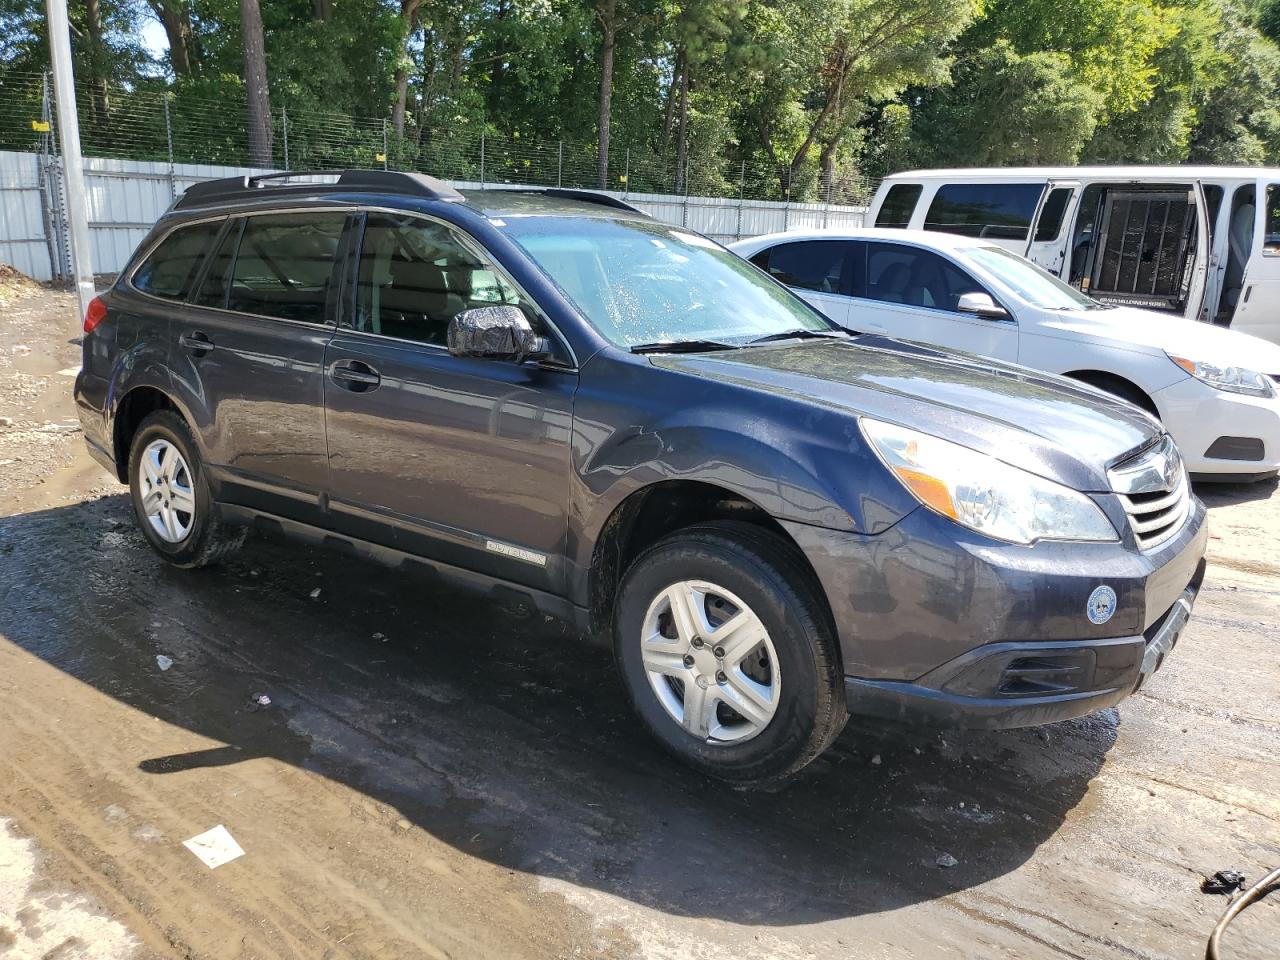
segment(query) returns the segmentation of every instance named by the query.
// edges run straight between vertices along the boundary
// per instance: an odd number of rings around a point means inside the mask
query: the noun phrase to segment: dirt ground
[[[166,568],[136,535],[124,490],[85,454],[69,397],[79,349],[72,297],[15,285],[0,289],[0,675],[0,958],[708,958],[1074,958],[1078,960],[1198,959],[1225,900],[1199,892],[1201,875],[1233,867],[1254,879],[1280,863],[1280,497],[1274,484],[1202,489],[1212,508],[1211,568],[1191,627],[1162,671],[1117,711],[1042,729],[992,733],[928,733],[851,723],[833,750],[784,791],[745,793],[704,781],[665,759],[629,716],[605,652],[578,645],[566,627],[441,588],[423,577],[255,536],[228,566],[190,574]],[[1280,895],[1246,912],[1223,946],[1232,958],[1280,958]],[[211,871],[180,842],[224,824],[246,855]]]

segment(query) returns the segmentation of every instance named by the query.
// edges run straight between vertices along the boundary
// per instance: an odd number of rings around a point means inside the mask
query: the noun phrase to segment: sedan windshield
[[[675,343],[705,342],[710,349],[738,346],[763,338],[831,333],[839,329],[751,264],[697,234],[655,222],[624,220],[549,217],[507,218],[506,231],[552,279],[604,337],[625,348]]]
[[[1041,309],[1062,311],[1104,309],[1104,305],[1078,291],[1031,262],[1002,248],[982,246],[956,250],[957,255],[984,269],[1030,304]]]

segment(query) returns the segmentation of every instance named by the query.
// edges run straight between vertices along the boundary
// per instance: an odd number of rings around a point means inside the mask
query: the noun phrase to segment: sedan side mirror
[[[515,305],[495,305],[468,309],[460,312],[451,319],[448,328],[448,349],[453,356],[512,360],[519,361],[544,358],[551,354],[546,339],[536,334],[523,310]]]
[[[990,295],[984,292],[969,292],[961,295],[958,300],[956,308],[958,312],[973,314],[986,319],[1009,319],[1008,311],[994,302]]]

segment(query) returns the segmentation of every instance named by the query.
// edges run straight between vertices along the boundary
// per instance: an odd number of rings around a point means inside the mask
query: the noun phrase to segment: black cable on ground
[[[1228,925],[1247,907],[1260,900],[1273,890],[1280,887],[1280,867],[1265,876],[1257,883],[1242,893],[1240,897],[1231,903],[1214,929],[1210,937],[1206,953],[1206,960],[1220,960],[1219,942]]]

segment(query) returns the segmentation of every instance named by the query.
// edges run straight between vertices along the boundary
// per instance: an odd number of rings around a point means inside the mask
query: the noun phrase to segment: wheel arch
[[[789,549],[822,606],[823,612],[834,632],[834,618],[824,590],[816,572],[801,548],[778,521],[750,498],[729,488],[709,481],[686,479],[663,479],[649,484],[631,492],[613,509],[601,528],[593,547],[588,577],[589,619],[592,633],[602,635],[611,628],[617,589],[627,568],[644,549],[662,538],[683,528],[718,520],[731,520],[749,523],[777,536]]]
[[[142,422],[150,414],[158,410],[171,410],[179,416],[190,426],[192,421],[187,411],[169,392],[153,384],[147,383],[133,386],[124,393],[115,405],[112,421],[112,451],[115,461],[117,477],[121,483],[128,483],[129,457],[133,438]]]
[[[1160,419],[1160,411],[1150,392],[1129,378],[1112,372],[1088,368],[1084,368],[1062,374],[1068,378],[1082,382],[1133,403]]]

